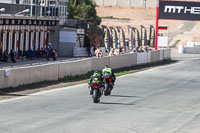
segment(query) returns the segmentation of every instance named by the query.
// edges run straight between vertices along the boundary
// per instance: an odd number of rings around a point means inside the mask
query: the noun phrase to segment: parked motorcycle
[[[100,101],[100,97],[102,96],[102,92],[101,85],[100,83],[94,82],[95,83],[91,83],[91,91],[93,92],[91,92],[94,104],[95,103],[99,103]]]
[[[52,50],[48,52],[50,53],[47,54],[47,60],[49,60],[49,58],[53,58],[53,60],[57,60],[56,56],[57,58],[57,52],[54,50]]]
[[[104,95],[106,96],[111,95],[111,92],[113,88],[112,77],[112,75],[107,73],[104,75],[103,74],[103,79],[105,84]]]

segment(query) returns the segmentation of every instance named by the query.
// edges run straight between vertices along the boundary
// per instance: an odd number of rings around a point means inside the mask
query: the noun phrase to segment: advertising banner
[[[104,41],[104,45],[107,53],[108,52],[110,51],[110,32],[108,28],[106,26],[102,25],[103,35]]]
[[[112,48],[115,50],[117,47],[117,43],[118,37],[117,39],[117,34],[116,30],[112,27],[109,27],[111,32],[111,40]]]
[[[155,28],[151,25],[150,24],[150,28],[149,41],[149,46],[151,47],[155,47]]]
[[[147,36],[146,29],[142,24],[141,27],[141,45],[143,46],[147,45]]]
[[[139,32],[136,28],[132,27],[132,28],[134,32],[134,43],[136,47],[139,47],[140,45],[140,41]]]
[[[128,27],[128,42],[129,40],[128,46],[129,50],[132,50],[134,45],[133,29],[132,28],[129,24]]]
[[[159,3],[159,14],[158,18],[161,19],[168,19],[185,20],[200,20],[200,2],[181,1],[174,1],[160,0]]]
[[[116,27],[119,33],[119,41],[120,47],[121,47],[123,52],[126,52],[126,50],[125,37],[124,30],[119,26]]]

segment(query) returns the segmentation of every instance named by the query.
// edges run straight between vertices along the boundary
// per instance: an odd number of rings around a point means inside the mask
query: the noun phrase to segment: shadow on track
[[[139,96],[133,96],[121,95],[109,95],[112,97],[121,97],[134,98],[139,98]]]
[[[115,102],[117,103],[111,102],[101,102],[98,104],[106,104],[110,105],[108,104],[117,105],[134,105],[136,104],[130,103],[119,103]]]
[[[26,95],[16,94],[4,93],[0,93],[0,96],[15,96],[15,97],[28,96]]]

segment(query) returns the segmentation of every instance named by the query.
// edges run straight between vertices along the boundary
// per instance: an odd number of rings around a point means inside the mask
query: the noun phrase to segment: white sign
[[[187,14],[185,13],[190,12],[192,14],[200,14],[200,7],[193,7],[189,8],[186,6],[165,6],[165,8],[164,12],[167,13],[182,13]]]
[[[85,30],[83,29],[77,29],[77,34],[85,34]]]
[[[60,31],[60,40],[59,38],[60,42],[67,43],[67,42],[70,43],[76,43],[77,37],[77,33],[74,31]]]

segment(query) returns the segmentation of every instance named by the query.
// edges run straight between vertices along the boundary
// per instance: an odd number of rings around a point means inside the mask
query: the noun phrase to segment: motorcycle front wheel
[[[54,54],[53,59],[54,61],[57,60]]]

